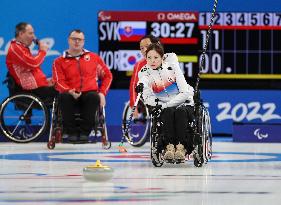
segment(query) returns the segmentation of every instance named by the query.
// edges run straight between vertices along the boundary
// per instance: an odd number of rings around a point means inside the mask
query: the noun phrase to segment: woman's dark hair
[[[144,39],[150,39],[151,43],[159,43],[160,45],[160,39],[150,34],[144,36],[140,39],[139,43],[140,42]]]
[[[146,57],[148,53],[148,52],[152,50],[155,50],[162,58],[164,55],[164,49],[162,45],[158,43],[153,43],[149,45],[146,51]]]

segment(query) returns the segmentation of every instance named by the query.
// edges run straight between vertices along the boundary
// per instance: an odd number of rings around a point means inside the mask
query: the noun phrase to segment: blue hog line
[[[59,161],[80,162],[94,162],[98,159],[95,158],[91,159],[72,159],[54,158],[50,158],[50,157],[58,155],[71,155],[88,154],[86,155],[93,154],[98,155],[121,154],[118,152],[105,152],[107,153],[101,152],[65,152],[63,153],[30,153],[14,154],[0,155],[0,159],[11,160],[20,160],[41,161]],[[281,153],[265,153],[243,152],[215,152],[212,154],[216,155],[231,154],[235,155],[264,156],[269,156],[272,158],[262,159],[228,159],[219,159],[221,160],[213,159],[209,161],[212,162],[266,162],[281,161]],[[102,159],[102,161],[107,162],[146,162],[151,160],[149,158],[145,160],[143,159],[139,160],[123,159]],[[147,154],[149,157],[149,152],[143,152],[131,153],[134,154]]]

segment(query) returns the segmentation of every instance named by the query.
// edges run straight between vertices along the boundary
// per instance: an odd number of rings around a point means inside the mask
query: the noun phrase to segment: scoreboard
[[[151,34],[160,38],[161,43],[164,45],[165,52],[173,52],[177,54],[179,59],[181,68],[188,80],[194,80],[199,70],[199,63],[202,57],[201,55],[211,17],[211,13],[207,12],[135,12],[110,11],[100,11],[98,15],[98,20],[99,54],[110,68],[114,76],[113,88],[127,88],[129,85],[130,77],[134,64],[142,58],[139,49],[139,39],[146,34]],[[276,79],[281,79],[281,13],[228,12],[216,13],[214,21],[213,31],[209,43],[205,58],[205,63],[203,68],[201,77],[207,79],[226,79],[230,80],[245,79],[261,79],[265,80]]]
[[[281,70],[281,42],[280,38],[281,32],[281,13],[218,13],[215,19],[213,29],[213,35],[210,41],[208,52],[208,56],[205,69],[204,69],[203,73],[216,74],[225,74],[223,75],[217,75],[218,78],[228,77],[257,78],[280,78]],[[200,13],[199,22],[199,30],[204,39],[207,27],[206,24],[210,21],[211,15],[210,13]]]

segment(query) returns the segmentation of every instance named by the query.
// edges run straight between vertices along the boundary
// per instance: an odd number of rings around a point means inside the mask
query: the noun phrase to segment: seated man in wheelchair
[[[68,37],[69,48],[59,57],[53,62],[53,80],[55,84],[55,88],[60,92],[59,101],[59,106],[62,113],[63,139],[66,139],[70,142],[74,142],[78,140],[88,142],[88,137],[94,125],[95,119],[95,115],[100,105],[101,106],[105,106],[105,96],[108,91],[112,81],[112,74],[107,66],[98,55],[83,48],[85,38],[84,33],[80,30],[76,29],[71,31]],[[78,127],[77,125],[75,115],[75,114],[79,109],[81,121]],[[98,80],[100,80],[100,85],[98,84]]]
[[[1,132],[9,139],[16,142],[29,142],[35,140],[45,132],[49,125],[49,109],[58,93],[54,88],[52,81],[47,79],[41,68],[41,66],[47,53],[48,47],[45,43],[37,40],[35,44],[38,44],[38,53],[34,55],[31,52],[30,47],[35,40],[34,30],[31,24],[24,22],[16,24],[15,33],[15,39],[11,41],[6,58],[6,63],[8,70],[7,76],[3,83],[7,85],[9,92],[9,96],[1,102],[0,111],[1,120],[0,127]]]
[[[194,92],[194,88],[187,84],[183,74],[180,69],[177,57],[174,53],[164,54],[163,47],[159,44],[152,44],[147,48],[146,55],[147,64],[139,71],[139,83],[136,89],[139,92],[143,91],[143,99],[146,105],[151,107],[150,111],[153,119],[159,117],[161,124],[161,129],[159,145],[165,149],[164,154],[164,160],[170,162],[184,162],[186,154],[190,154],[193,150],[193,133],[192,126],[194,123],[194,112],[193,108],[194,104],[193,98]]]
[[[29,48],[35,39],[34,30],[31,24],[23,22],[17,24],[15,30],[15,40],[12,40],[6,57],[6,61],[7,67],[9,71],[7,77],[10,82],[9,78],[12,78],[13,82],[16,81],[13,89],[8,89],[11,90],[10,95],[14,95],[18,92],[25,91],[32,93],[39,97],[44,101],[52,103],[53,98],[57,95],[57,91],[54,88],[51,80],[47,79],[40,66],[41,66],[47,53],[48,47],[45,43],[38,41],[37,42],[39,49],[37,54],[33,56]]]

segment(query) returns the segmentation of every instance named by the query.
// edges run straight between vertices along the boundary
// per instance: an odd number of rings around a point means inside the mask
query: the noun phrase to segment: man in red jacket
[[[88,136],[94,126],[95,114],[99,106],[105,106],[105,96],[108,91],[112,81],[112,75],[108,67],[98,55],[83,48],[85,39],[84,34],[81,30],[76,29],[70,32],[68,39],[69,49],[64,52],[63,55],[56,59],[53,64],[53,80],[55,84],[55,88],[60,92],[60,105],[62,113],[64,134],[64,138],[68,138],[69,141],[77,141],[80,134],[80,141],[88,141]],[[80,124],[80,130],[77,128],[74,115],[77,108],[80,110],[82,122]]]
[[[6,57],[6,64],[10,74],[14,79],[19,86],[24,90],[29,91],[33,93],[43,99],[47,99],[48,96],[52,99],[56,96],[57,92],[52,85],[51,81],[47,80],[47,79],[40,66],[43,62],[47,52],[48,48],[46,44],[42,42],[38,41],[39,50],[37,54],[33,56],[30,51],[29,47],[35,39],[34,30],[31,24],[24,22],[20,22],[22,23],[17,24],[15,30],[15,40],[12,40]]]

